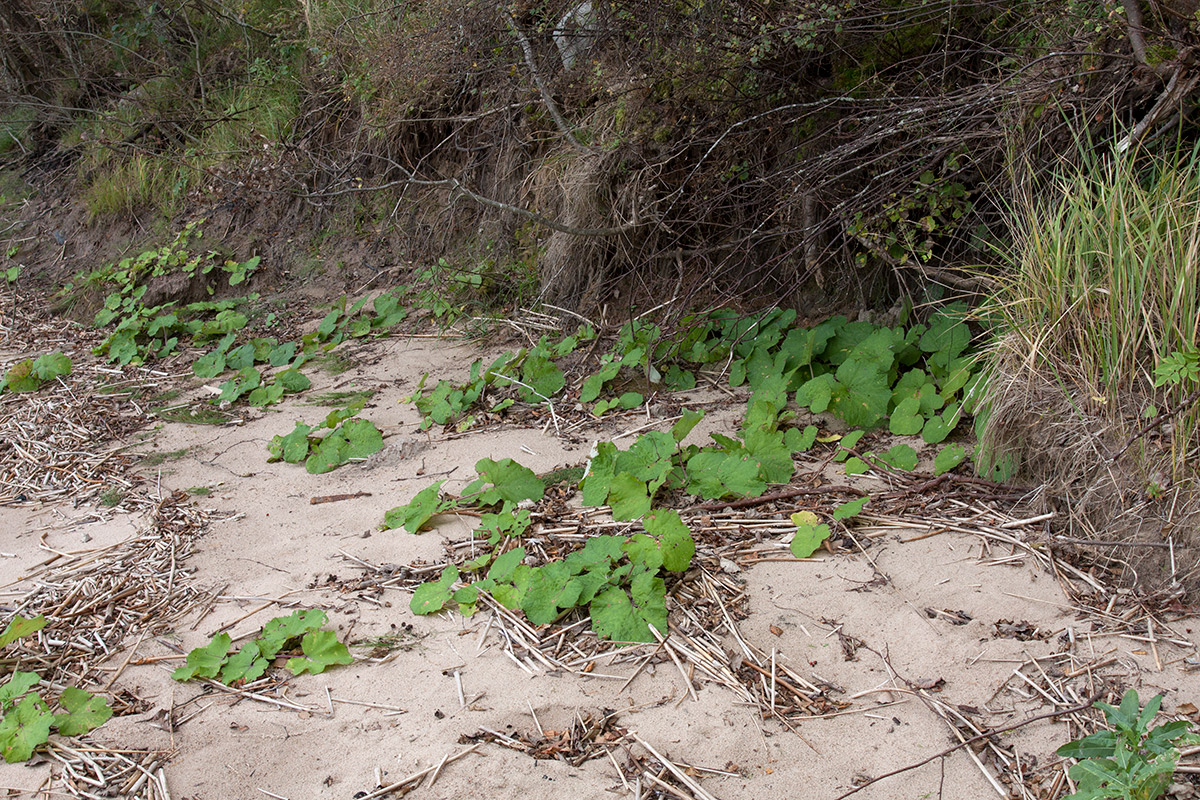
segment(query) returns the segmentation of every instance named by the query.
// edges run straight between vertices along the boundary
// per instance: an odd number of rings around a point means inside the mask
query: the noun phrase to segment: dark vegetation
[[[422,305],[449,304],[466,295],[509,311],[541,302],[545,311],[586,315],[611,334],[637,310],[658,306],[663,328],[700,309],[788,307],[810,324],[841,310],[890,325],[912,307],[927,322],[930,304],[962,299],[981,307],[975,331],[992,346],[988,390],[977,415],[983,473],[1047,486],[1043,502],[1062,509],[1069,533],[1161,541],[1188,528],[1198,442],[1196,289],[1195,124],[1197,9],[1191,2],[961,2],[957,0],[744,0],[711,4],[632,0],[487,3],[470,0],[9,0],[0,4],[0,236],[6,285],[72,287],[59,308],[90,321],[111,285],[87,294],[89,272],[134,248],[159,247],[198,219],[242,260],[223,262],[255,293],[326,281],[333,294],[420,279],[439,283]],[[183,276],[154,272],[142,295],[132,282],[122,290],[133,305],[232,303],[206,296],[210,257]],[[114,309],[128,324],[117,350],[139,353],[150,316]],[[1173,552],[1154,584],[1177,583],[1200,557]],[[197,322],[179,317],[177,336],[207,335]]]
[[[452,0],[251,0],[237,5],[210,0],[13,0],[0,9],[0,62],[7,104],[0,144],[10,169],[35,186],[66,179],[94,224],[126,216],[144,221],[228,210],[236,226],[302,223],[313,238],[352,234],[371,244],[377,264],[444,256],[487,273],[487,289],[509,296],[536,288],[555,305],[586,310],[629,295],[709,301],[739,294],[887,306],[895,297],[978,290],[985,281],[956,269],[989,259],[988,245],[1007,238],[1014,152],[1037,171],[1053,163],[1086,132],[1104,142],[1140,122],[1168,87],[1175,102],[1195,81],[1173,74],[1188,63],[1193,35],[1185,4],[1033,3],[933,1],[668,3],[655,0],[495,4]],[[1175,106],[1162,110],[1141,137],[1165,131]]]

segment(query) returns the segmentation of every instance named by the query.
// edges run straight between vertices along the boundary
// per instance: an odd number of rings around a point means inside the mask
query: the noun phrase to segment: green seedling
[[[1182,747],[1200,744],[1200,737],[1191,732],[1192,724],[1187,721],[1174,721],[1150,727],[1161,706],[1162,695],[1155,696],[1141,709],[1136,690],[1130,689],[1124,695],[1119,707],[1097,702],[1094,706],[1102,710],[1111,729],[1103,730],[1062,746],[1056,751],[1060,756],[1079,760],[1069,771],[1069,776],[1077,782],[1077,791],[1064,800],[1156,800],[1165,794],[1175,771]]]

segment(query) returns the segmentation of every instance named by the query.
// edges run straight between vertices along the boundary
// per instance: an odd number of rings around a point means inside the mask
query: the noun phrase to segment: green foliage
[[[427,428],[434,424],[446,425],[456,421],[476,405],[484,405],[489,388],[516,387],[516,394],[522,402],[538,404],[548,402],[565,387],[565,375],[553,360],[573,350],[577,339],[571,337],[553,348],[547,338],[543,337],[534,347],[502,354],[485,369],[481,360],[471,363],[468,380],[460,385],[442,379],[431,391],[424,390],[428,374],[422,377],[417,392],[409,399],[423,416],[422,427]],[[510,400],[497,402],[490,408],[494,413],[513,404]],[[465,430],[475,422],[473,416],[460,421],[459,430]]]
[[[833,511],[832,518],[836,521],[843,521],[858,515],[870,500],[870,496],[865,496],[858,499],[841,504]]]
[[[179,274],[203,283],[209,295],[214,294],[217,287],[207,279],[215,271],[224,276],[227,286],[239,285],[259,266],[260,259],[256,256],[242,262],[220,259],[216,253],[194,254],[188,249],[192,239],[201,238],[200,220],[187,224],[170,244],[129,257],[76,279],[80,284],[105,286],[110,290],[94,320],[98,328],[114,322],[118,324],[96,351],[121,364],[140,363],[171,354],[185,337],[196,344],[245,327],[247,318],[235,310],[237,301],[203,301],[180,306],[173,301],[148,308],[142,301],[150,280],[172,274]],[[60,296],[70,296],[77,286],[74,280],[60,292]]]
[[[594,629],[599,636],[619,641],[653,642],[650,625],[664,633],[667,629],[664,582],[658,571],[683,572],[689,567],[696,546],[689,530],[676,511],[667,509],[647,514],[643,532],[629,537],[607,535],[589,536],[583,548],[562,559],[535,568],[524,563],[526,550],[517,546],[494,558],[485,577],[455,589],[461,572],[450,564],[437,580],[418,586],[409,605],[414,614],[436,613],[455,601],[463,614],[475,613],[479,592],[489,592],[496,600],[510,609],[523,611],[533,625],[549,624],[574,608],[588,607]]]
[[[232,641],[227,633],[218,634],[206,645],[189,651],[184,665],[173,672],[172,677],[178,681],[187,681],[198,677],[212,679],[231,686],[253,681],[265,674],[271,662],[281,654],[299,649],[301,654],[288,659],[284,667],[295,676],[307,672],[319,674],[330,666],[351,664],[353,659],[345,644],[338,641],[335,632],[322,629],[329,622],[325,612],[315,609],[294,611],[290,616],[272,619],[264,626],[260,635],[242,646],[235,654],[230,652]]]
[[[54,714],[41,693],[34,690],[42,680],[36,673],[13,670],[0,688],[0,751],[7,763],[27,761],[38,748],[47,742],[52,729],[64,736],[80,736],[98,727],[111,717],[113,712],[105,701],[84,690],[69,686],[63,690],[57,701],[63,713]],[[43,615],[29,620],[16,614],[0,636],[0,648],[45,628],[46,620]]]
[[[948,472],[954,469],[962,463],[967,457],[967,451],[961,444],[953,443],[943,448],[937,455],[934,461],[935,475],[939,476]]]
[[[671,433],[652,432],[641,435],[627,451],[621,451],[611,442],[598,443],[585,476],[580,483],[584,505],[593,506],[610,505],[615,520],[637,519],[650,511],[654,495],[665,482],[672,468],[672,457],[679,444]]]
[[[361,400],[343,409],[332,411],[319,425],[311,426],[299,421],[291,433],[284,435],[275,435],[268,444],[269,461],[283,461],[294,464],[304,461],[307,471],[312,474],[326,473],[346,463],[363,460],[383,449],[382,433],[370,421],[353,418],[362,411],[365,403]],[[329,431],[323,436],[318,435],[324,430]]]
[[[0,394],[6,390],[14,392],[30,392],[37,391],[43,383],[72,373],[72,363],[70,358],[64,354],[57,351],[40,356],[34,360],[26,359],[11,366],[0,381]]]
[[[43,698],[38,693],[29,693],[19,700],[13,709],[6,712],[0,722],[0,751],[8,763],[27,761],[37,748],[48,741],[51,728],[56,720]]]
[[[76,736],[84,734],[100,726],[112,716],[112,710],[104,700],[76,687],[65,687],[58,701],[66,713],[55,715],[54,722],[60,734],[66,736]]]
[[[460,508],[488,508],[499,507],[499,512],[480,516],[483,527],[489,537],[505,535],[519,536],[529,524],[529,511],[517,508],[518,504],[532,503],[542,499],[546,483],[527,468],[508,458],[497,461],[485,457],[476,463],[475,468],[479,477],[464,488],[462,496],[457,498],[441,496],[442,481],[421,490],[408,504],[390,509],[385,515],[383,529],[393,529],[402,527],[410,533],[418,533],[433,516]]]
[[[964,318],[965,306],[951,304],[934,314],[927,325],[917,325],[908,329],[879,327],[863,322],[850,323],[840,316],[822,324],[803,352],[808,359],[802,366],[813,375],[798,387],[796,402],[816,413],[829,411],[852,426],[869,429],[888,419],[890,432],[899,435],[925,434],[928,441],[948,435],[958,421],[957,405],[954,412],[939,416],[935,413],[957,398],[973,374],[974,357],[965,353],[971,336]]]
[[[932,169],[923,171],[908,189],[891,193],[881,211],[855,213],[847,233],[865,248],[858,258],[861,264],[875,257],[890,263],[926,263],[935,257],[938,241],[956,234],[974,207],[971,194],[963,183],[953,179],[960,171],[964,154],[961,149],[943,159],[936,174]]]
[[[0,635],[0,649],[17,640],[29,636],[45,627],[47,622],[44,616],[28,619],[16,614]]]
[[[407,505],[394,508],[386,512],[383,527],[388,530],[402,527],[410,533],[419,533],[432,517],[453,506],[442,504],[440,490],[445,481],[440,481],[419,492]]]
[[[808,558],[831,536],[831,530],[828,524],[820,523],[816,514],[808,511],[801,511],[791,515],[792,522],[798,527],[789,546],[793,555],[798,558]]]
[[[1080,760],[1069,771],[1069,776],[1077,782],[1077,791],[1065,800],[1105,800],[1110,797],[1125,800],[1156,800],[1164,795],[1169,786],[1179,758],[1181,746],[1200,744],[1200,736],[1190,732],[1192,725],[1189,721],[1176,721],[1150,727],[1161,706],[1162,695],[1156,696],[1141,709],[1136,690],[1130,689],[1124,695],[1118,708],[1101,702],[1094,705],[1102,710],[1111,729],[1100,731],[1060,747],[1057,752],[1061,756]]]

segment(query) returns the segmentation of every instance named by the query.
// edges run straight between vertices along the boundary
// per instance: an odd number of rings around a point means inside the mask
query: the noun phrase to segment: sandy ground
[[[484,728],[505,733],[563,729],[579,715],[615,713],[615,722],[675,762],[734,774],[691,773],[704,790],[718,798],[794,797],[833,800],[859,781],[914,763],[955,743],[950,727],[911,688],[920,685],[941,702],[980,711],[994,728],[1057,708],[1014,671],[1033,676],[1062,662],[1044,657],[1069,651],[1101,668],[1053,678],[1085,695],[1103,679],[1112,687],[1167,692],[1166,709],[1200,701],[1200,683],[1183,658],[1195,652],[1188,618],[1171,627],[1182,646],[1118,636],[1092,636],[1095,620],[1077,613],[1054,576],[1022,554],[952,530],[923,538],[879,528],[866,553],[840,552],[806,562],[767,562],[742,570],[750,615],[740,623],[740,635],[848,704],[833,718],[800,720],[791,731],[720,686],[696,681],[694,700],[671,662],[652,664],[623,689],[624,681],[519,669],[503,652],[486,615],[414,617],[406,590],[391,589],[368,599],[337,587],[364,572],[361,563],[399,565],[444,559],[443,541],[470,537],[467,522],[442,518],[436,530],[419,536],[378,529],[384,513],[443,476],[452,490],[471,477],[477,459],[512,457],[538,472],[584,462],[590,442],[646,423],[645,417],[626,417],[564,441],[548,431],[511,426],[457,437],[419,432],[417,411],[404,401],[423,372],[453,379],[480,353],[472,345],[394,337],[352,350],[355,368],[336,376],[316,372],[313,392],[376,389],[364,416],[384,430],[389,448],[369,462],[314,477],[295,464],[267,463],[266,443],[302,418],[313,422],[326,412],[299,399],[225,427],[162,423],[133,442],[138,452],[163,458],[141,468],[152,491],[192,490],[214,519],[188,563],[195,583],[218,599],[191,612],[171,635],[133,640],[109,661],[121,687],[146,701],[145,712],[113,719],[90,735],[90,742],[113,748],[152,748],[174,753],[164,770],[171,797],[204,800],[361,797],[467,748],[459,740]],[[396,647],[384,660],[365,658],[370,648],[355,647],[356,663],[288,680],[267,699],[287,701],[293,708],[171,681],[180,651],[200,646],[221,629],[241,638],[295,608],[323,608],[343,638],[355,642],[393,636]],[[490,742],[444,767],[435,783],[414,790],[420,798],[505,797],[540,798],[634,796],[608,757],[573,766],[557,760],[537,760]],[[70,550],[122,540],[145,522],[137,515],[55,506],[0,508],[0,580],[10,585],[45,559],[44,545]],[[858,797],[962,800],[1000,796],[969,749],[869,786]],[[1056,762],[1053,750],[1076,733],[1062,721],[1044,720],[1000,738],[1021,756],[1024,770]],[[0,786],[12,796],[31,796],[52,765],[0,765]],[[694,436],[735,426],[741,404],[717,407]],[[1025,641],[997,633],[1009,621],[1044,634]],[[311,505],[312,496],[368,492],[348,501]],[[596,672],[628,676],[633,667],[600,663]]]

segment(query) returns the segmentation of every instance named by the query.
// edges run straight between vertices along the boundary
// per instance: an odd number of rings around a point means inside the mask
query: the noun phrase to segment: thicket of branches
[[[536,264],[545,300],[576,309],[605,302],[616,288],[698,301],[736,293],[849,298],[870,304],[939,287],[956,292],[977,290],[988,278],[958,269],[987,259],[987,243],[1005,235],[1015,156],[1036,168],[1075,151],[1080,140],[1111,148],[1165,134],[1191,136],[1188,115],[1195,86],[1194,8],[1168,2],[965,2],[961,0],[738,0],[722,3],[681,3],[662,0],[522,0],[503,6],[471,0],[250,0],[235,8],[217,0],[10,0],[0,4],[0,84],[8,98],[0,150],[34,179],[51,167],[75,181],[95,214],[173,213],[220,203],[277,201],[289,214],[320,209],[355,214],[362,229],[391,231],[411,257],[469,249],[502,263]]]

